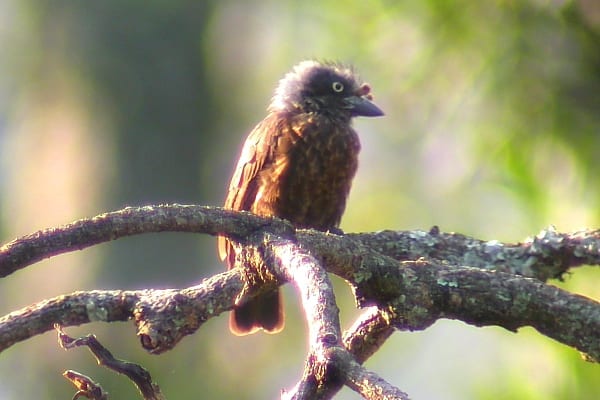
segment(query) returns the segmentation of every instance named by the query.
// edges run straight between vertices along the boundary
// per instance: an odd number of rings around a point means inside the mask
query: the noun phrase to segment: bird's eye
[[[332,83],[332,88],[334,92],[339,93],[343,91],[344,89],[344,85],[340,82],[336,81]]]

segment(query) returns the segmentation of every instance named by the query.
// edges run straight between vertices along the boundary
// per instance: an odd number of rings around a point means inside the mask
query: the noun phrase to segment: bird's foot
[[[334,234],[337,235],[341,236],[345,235],[345,234],[342,229],[335,227],[327,230],[326,233]]]

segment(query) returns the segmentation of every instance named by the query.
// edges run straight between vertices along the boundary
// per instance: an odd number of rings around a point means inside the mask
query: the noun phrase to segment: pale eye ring
[[[344,89],[344,85],[340,82],[338,81],[336,81],[332,83],[332,88],[334,92],[339,93],[343,91]]]

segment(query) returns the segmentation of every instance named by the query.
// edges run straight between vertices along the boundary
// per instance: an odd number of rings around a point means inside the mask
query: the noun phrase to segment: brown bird
[[[262,216],[275,216],[288,220],[298,228],[311,228],[323,231],[337,231],[346,204],[346,200],[357,168],[360,143],[357,135],[351,126],[352,117],[360,116],[373,117],[384,114],[371,100],[370,86],[361,83],[351,68],[335,63],[311,61],[302,61],[280,81],[268,110],[268,116],[255,127],[246,140],[230,184],[224,207],[235,210],[246,210]],[[283,329],[284,319],[279,291],[275,291],[237,305],[230,317],[230,329],[234,334],[241,335],[253,333],[260,329],[272,334]],[[235,267],[235,252],[227,239],[219,237],[219,254],[230,269]]]

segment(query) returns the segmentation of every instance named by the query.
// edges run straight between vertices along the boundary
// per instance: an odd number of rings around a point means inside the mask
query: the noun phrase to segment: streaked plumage
[[[304,61],[299,64],[281,80],[269,107],[267,117],[255,127],[246,140],[229,187],[224,207],[235,210],[247,210],[262,216],[276,216],[289,220],[298,228],[312,228],[325,231],[335,229],[339,226],[353,178],[357,169],[360,146],[358,136],[351,126],[351,118],[357,116],[380,116],[384,113],[371,102],[370,87],[359,82],[352,70],[339,64]],[[254,299],[236,307],[230,320],[231,331],[237,334],[247,334],[262,329],[270,333],[281,331],[284,323],[279,293],[275,292]],[[230,269],[235,267],[235,255],[231,245],[225,238],[219,237],[219,253]]]

